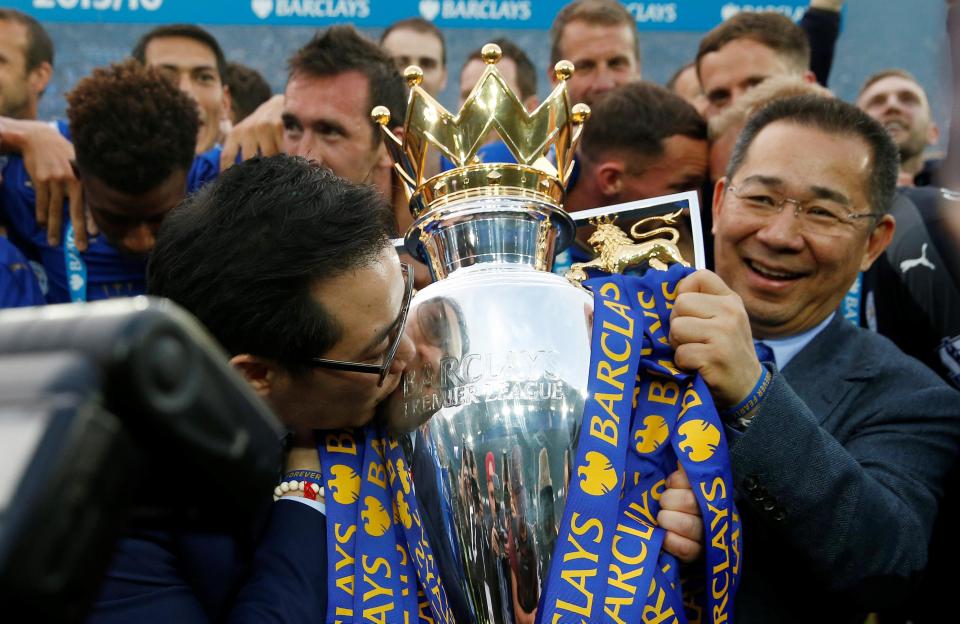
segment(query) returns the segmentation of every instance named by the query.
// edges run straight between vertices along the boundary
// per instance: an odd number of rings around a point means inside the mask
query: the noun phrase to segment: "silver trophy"
[[[388,424],[394,432],[417,432],[409,436],[417,495],[447,593],[459,595],[477,623],[533,623],[547,573],[565,503],[585,399],[592,323],[592,295],[570,279],[551,273],[555,254],[574,240],[574,223],[560,206],[582,125],[590,115],[586,105],[570,106],[564,82],[573,74],[573,65],[563,60],[554,68],[560,84],[536,111],[528,113],[497,71],[500,49],[491,44],[484,47],[485,72],[457,116],[449,112],[418,86],[423,74],[413,66],[404,72],[412,90],[402,143],[386,130],[390,112],[379,106],[374,111],[409,194],[415,221],[405,238],[408,251],[425,259],[436,281],[415,295],[406,330],[417,345],[417,359],[405,374],[401,395],[387,409]],[[479,163],[474,156],[494,130],[508,146],[518,163]],[[623,260],[619,244],[607,239],[612,224],[605,220],[587,238],[600,252]],[[424,181],[421,174],[432,150],[440,150],[457,168]],[[656,260],[649,246],[635,244],[634,264]],[[572,279],[586,274],[575,270]]]

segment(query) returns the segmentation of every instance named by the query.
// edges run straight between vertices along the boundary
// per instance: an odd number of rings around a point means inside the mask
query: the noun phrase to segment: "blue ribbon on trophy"
[[[566,505],[546,584],[538,610],[538,622],[599,621],[607,585],[606,574],[609,567],[620,498],[623,467],[626,459],[633,393],[642,342],[641,325],[625,291],[623,276],[612,275],[604,280],[587,282],[594,289],[594,315],[587,399],[584,409],[574,470],[571,475]]]
[[[662,550],[663,530],[656,525],[660,496],[678,463],[686,471],[704,518],[706,550],[705,591],[691,592],[686,608],[691,614],[706,613],[708,623],[731,621],[740,568],[741,534],[723,428],[704,381],[698,376],[677,370],[668,340],[669,320],[679,281],[692,270],[675,264],[667,271],[648,270],[643,277],[612,275],[587,281],[595,299],[588,395],[567,503],[548,580],[538,611],[538,621],[687,622],[677,560]]]
[[[428,540],[426,528],[415,495],[413,481],[401,447],[395,439],[389,438],[387,444],[387,462],[393,488],[394,502],[399,523],[404,532],[413,566],[416,570],[421,589],[426,598],[435,621],[453,624],[454,620],[445,591],[440,581],[439,571]],[[425,606],[421,600],[418,612],[421,620],[425,619]]]
[[[326,620],[328,624],[351,622],[354,616],[355,572],[355,561],[357,530],[357,502],[360,496],[361,482],[360,474],[363,448],[359,446],[357,433],[345,430],[318,434],[318,447],[324,484],[327,525],[328,612]]]
[[[399,444],[369,424],[362,432],[344,430],[318,434],[318,448],[326,495],[328,559],[327,566],[329,594],[326,620],[327,624],[348,624],[354,622],[454,622],[452,617],[413,491],[413,483]]]
[[[397,546],[397,537],[394,525],[393,503],[384,460],[384,442],[369,427],[365,432],[365,441],[363,459],[363,474],[358,503],[360,507],[356,546],[356,579],[354,601],[354,612],[361,621],[391,622],[403,620],[401,599],[403,592],[409,591],[405,583],[401,582]]]

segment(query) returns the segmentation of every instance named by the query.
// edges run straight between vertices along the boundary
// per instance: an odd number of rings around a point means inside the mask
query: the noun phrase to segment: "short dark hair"
[[[390,33],[396,30],[411,30],[416,32],[430,34],[436,37],[441,42],[441,64],[446,67],[446,44],[445,39],[440,29],[433,23],[419,17],[413,17],[397,21],[389,25],[384,31],[379,40],[381,46]]]
[[[780,121],[807,128],[814,128],[826,133],[860,139],[868,146],[871,154],[871,170],[867,184],[867,193],[871,206],[871,211],[885,213],[889,211],[894,196],[899,168],[899,150],[882,126],[854,105],[839,100],[818,95],[802,95],[788,98],[775,100],[761,109],[749,118],[736,143],[727,168],[726,177],[731,180],[742,165],[755,138],[763,129],[773,123]]]
[[[27,45],[25,53],[25,68],[28,73],[46,61],[52,66],[54,62],[54,48],[51,38],[39,22],[31,16],[15,9],[0,8],[0,21],[7,21],[22,24],[27,30]]]
[[[580,150],[587,161],[595,160],[610,150],[621,150],[648,157],[659,157],[664,151],[663,141],[670,137],[678,135],[706,141],[707,137],[706,121],[697,113],[696,109],[682,98],[662,87],[647,82],[635,82],[618,86],[602,95],[593,108],[590,120],[584,126]]]
[[[209,48],[213,53],[216,59],[217,70],[221,83],[226,83],[226,69],[227,63],[222,48],[214,36],[204,29],[192,24],[174,24],[160,26],[149,31],[139,39],[130,55],[142,63],[146,63],[146,48],[153,39],[180,37],[194,40]]]
[[[560,43],[565,27],[572,22],[581,21],[594,25],[615,26],[623,24],[629,26],[634,38],[634,49],[635,59],[639,62],[641,57],[639,43],[639,36],[636,21],[632,14],[618,0],[575,0],[565,6],[558,12],[550,29],[551,53],[551,65],[563,59]]]
[[[247,353],[274,360],[294,374],[307,370],[309,358],[322,355],[340,339],[341,331],[324,306],[318,304],[311,294],[312,288],[325,280],[375,261],[393,234],[394,224],[391,207],[373,186],[353,184],[304,159],[285,155],[257,157],[231,167],[169,214],[161,227],[147,266],[148,293],[170,298],[196,316],[232,355]]]
[[[788,63],[793,71],[801,73],[809,69],[811,53],[809,40],[804,30],[790,19],[781,13],[768,11],[764,12],[741,12],[717,26],[706,34],[701,41],[696,58],[697,71],[699,75],[702,58],[706,55],[717,51],[733,41],[747,39],[755,41],[771,49]]]
[[[374,106],[385,105],[391,112],[390,128],[401,126],[405,120],[407,104],[405,82],[392,61],[381,48],[358,33],[352,25],[329,27],[325,32],[317,34],[288,60],[289,73],[288,80],[299,74],[319,77],[336,75],[349,71],[361,72],[367,79],[369,87],[369,100],[365,113],[368,117]],[[378,143],[381,139],[379,132],[373,132],[374,142]],[[372,118],[370,124],[376,125]]]
[[[128,193],[143,193],[153,189],[177,170],[188,171],[193,160],[199,121],[196,103],[154,68],[147,67],[132,58],[124,62],[96,69],[88,76],[80,80],[66,96],[68,103],[67,114],[76,154],[77,165],[82,174],[95,176],[113,189]]]
[[[233,123],[238,122],[246,117],[272,96],[272,91],[270,86],[260,73],[253,69],[240,63],[230,62],[227,66],[225,84],[229,87],[231,99],[231,105],[234,116]]]
[[[870,87],[877,82],[889,77],[897,77],[902,78],[914,83],[923,90],[923,88],[918,79],[910,72],[904,69],[898,68],[887,68],[872,74],[866,79],[858,92],[858,99]]]
[[[530,58],[522,48],[507,38],[501,37],[490,42],[500,46],[503,58],[511,59],[515,64],[517,69],[517,81],[521,100],[537,95],[537,74],[536,69]],[[483,60],[482,48],[478,48],[469,54],[464,64],[474,60]]]

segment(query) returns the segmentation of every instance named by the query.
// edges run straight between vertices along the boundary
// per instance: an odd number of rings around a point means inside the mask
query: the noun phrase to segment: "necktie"
[[[761,363],[768,363],[775,366],[776,364],[774,353],[771,347],[762,341],[755,341],[755,347],[756,355]]]

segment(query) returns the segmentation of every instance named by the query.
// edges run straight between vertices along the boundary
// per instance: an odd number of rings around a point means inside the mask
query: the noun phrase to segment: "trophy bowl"
[[[448,595],[461,593],[475,622],[532,622],[557,536],[586,393],[592,297],[562,277],[535,268],[543,258],[544,242],[562,229],[569,232],[568,218],[522,200],[502,198],[473,203],[471,220],[431,225],[433,256],[446,259],[439,271],[451,274],[416,293],[406,329],[417,347],[415,362],[405,371],[400,429],[420,424],[411,461],[416,490]],[[546,222],[552,233],[545,238],[539,233]]]

